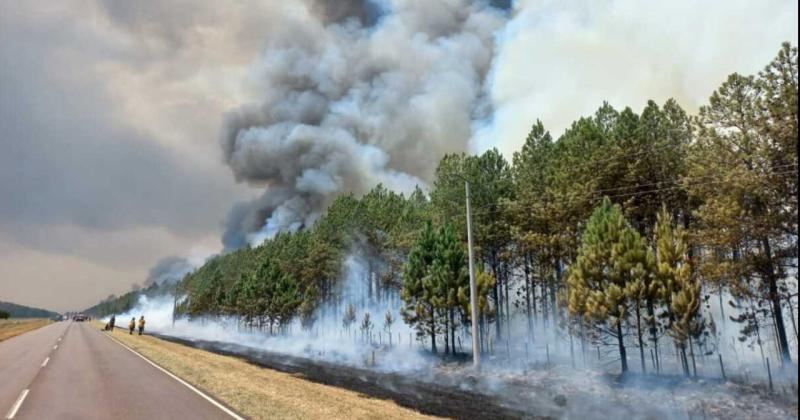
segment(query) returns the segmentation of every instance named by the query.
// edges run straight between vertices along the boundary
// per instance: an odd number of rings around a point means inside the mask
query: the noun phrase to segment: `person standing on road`
[[[115,324],[115,315],[112,315],[112,316],[109,322],[110,331],[113,331]]]
[[[142,336],[145,325],[145,320],[143,315],[142,315],[139,320],[138,329],[139,327],[138,332],[140,336],[141,334]]]
[[[132,317],[130,322],[129,323],[129,335],[132,335],[136,326],[135,317]]]

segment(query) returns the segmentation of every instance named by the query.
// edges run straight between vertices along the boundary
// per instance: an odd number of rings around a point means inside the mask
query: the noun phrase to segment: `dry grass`
[[[224,356],[147,336],[129,335],[118,330],[113,333],[114,337],[174,374],[208,392],[243,415],[256,419],[387,419],[432,418],[398,405],[391,401],[376,399],[351,391],[308,381],[293,375],[255,366],[237,357]],[[98,323],[98,329],[103,327]]]
[[[42,327],[51,323],[52,321],[45,319],[31,318],[29,319],[14,319],[0,320],[0,341],[2,341]]]

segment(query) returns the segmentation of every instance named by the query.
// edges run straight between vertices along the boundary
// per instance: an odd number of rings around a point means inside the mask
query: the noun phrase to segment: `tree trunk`
[[[640,357],[642,372],[646,374],[646,367],[644,351],[644,347],[643,336],[641,326],[641,322],[640,305],[638,301],[636,303],[636,324],[637,332],[639,347]]]
[[[508,270],[508,264],[504,264],[503,275],[504,279],[505,303],[506,328],[506,332],[509,337],[511,336],[511,312],[510,308],[509,287],[510,276]]]
[[[628,370],[628,366],[626,354],[626,350],[624,345],[622,328],[621,323],[622,325],[622,319],[617,319],[616,323],[617,329],[618,347],[621,360],[621,365],[622,373],[626,373]]]
[[[788,298],[787,301],[789,308],[790,319],[792,323],[793,330],[795,334],[796,340],[797,343],[798,339],[798,333],[796,319],[794,315],[794,307],[791,298]]]
[[[499,287],[500,280],[498,276],[497,264],[494,260],[492,263],[492,270],[495,277],[495,284],[493,288],[493,297],[495,302],[496,308],[496,321],[495,319],[496,333],[499,340],[502,336],[502,329],[501,325],[502,315],[502,310],[501,295],[499,291]]]
[[[537,300],[536,291],[536,277],[532,271],[530,282],[531,294],[532,312],[532,316],[534,324],[535,325],[537,321],[537,303],[536,298]]]
[[[759,345],[760,353],[762,360],[762,365],[766,365],[765,358],[762,341],[760,334],[760,324],[758,318],[755,304],[752,297],[751,297],[750,301],[752,313],[753,320],[757,338],[757,344]]]
[[[653,341],[654,350],[655,366],[656,372],[660,372],[660,368],[659,349],[658,342],[657,327],[655,315],[654,304],[652,297],[648,297],[646,301],[647,310],[648,316],[649,332],[651,336],[651,340]]]
[[[692,361],[693,375],[696,380],[697,378],[697,371],[695,355],[693,345],[693,341],[690,334],[689,339],[690,353]]]
[[[769,290],[769,299],[771,303],[780,347],[782,360],[786,366],[792,363],[787,336],[784,323],[781,304],[777,284],[777,280],[774,268],[770,243],[768,237],[763,237],[762,242],[767,264],[767,278]]]
[[[445,350],[444,354],[447,355],[450,353],[449,337],[450,333],[450,323],[451,321],[449,317],[445,317],[445,332],[444,336],[445,340]]]
[[[480,319],[479,326],[479,342],[480,348],[479,350],[482,354],[486,352],[484,343],[485,341],[485,331],[484,333],[485,318],[483,314],[478,315]],[[475,351],[475,349],[472,350]]]
[[[434,311],[432,308],[431,312],[429,328],[430,326],[431,346],[432,353],[437,354],[436,338],[435,323],[435,318]]]
[[[367,264],[367,274],[366,272],[367,280],[367,300],[370,305],[373,301],[373,291],[372,264],[370,259],[368,259]]]
[[[540,288],[541,310],[543,322],[543,331],[545,331],[549,323],[549,312],[547,294],[547,285],[550,281],[548,276],[546,274],[544,269],[541,270],[540,284]]]
[[[450,307],[449,314],[450,335],[452,354],[454,355],[456,354],[455,337],[455,330],[454,309]]]
[[[525,290],[526,304],[527,326],[528,340],[532,342],[533,340],[533,319],[531,299],[532,290],[532,283],[530,279],[530,271],[529,258],[527,253],[524,259],[524,272]]]
[[[690,373],[688,365],[688,362],[685,349],[685,345],[681,345],[680,347],[679,345],[679,351],[680,359],[682,367],[684,373],[687,378],[690,377]]]
[[[558,327],[558,315],[557,310],[556,297],[558,285],[561,279],[561,275],[560,264],[556,259],[554,267],[554,278],[550,285],[550,308],[554,325],[554,327]]]

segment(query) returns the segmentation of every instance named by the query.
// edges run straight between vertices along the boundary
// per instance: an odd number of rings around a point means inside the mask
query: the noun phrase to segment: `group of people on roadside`
[[[145,320],[143,314],[138,321],[138,335],[142,335],[144,330],[145,324]],[[109,321],[105,326],[105,331],[113,331],[115,324],[115,315],[112,315]],[[130,336],[134,333],[137,324],[136,322],[136,318],[132,317],[128,325]]]

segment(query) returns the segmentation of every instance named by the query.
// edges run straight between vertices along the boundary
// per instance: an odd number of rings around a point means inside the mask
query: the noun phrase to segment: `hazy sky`
[[[58,310],[86,308],[111,293],[119,294],[144,281],[150,268],[163,258],[175,255],[198,259],[220,250],[221,225],[234,202],[254,197],[262,192],[236,183],[230,169],[223,163],[219,137],[224,112],[259,98],[258,63],[270,58],[258,57],[273,30],[301,9],[303,3],[276,0],[223,2],[214,0],[138,1],[87,0],[31,1],[0,0],[0,300]],[[769,61],[785,39],[797,44],[797,1],[758,1],[695,2],[686,0],[650,6],[650,2],[618,1],[589,7],[583,2],[517,1],[511,21],[500,31],[486,94],[498,112],[491,123],[476,124],[475,149],[496,145],[506,152],[517,148],[534,119],[540,118],[557,133],[572,120],[595,109],[604,98],[616,105],[640,107],[651,97],[661,102],[672,95],[692,110],[732,71],[754,73]],[[412,6],[422,0],[375,0]],[[450,5],[464,0],[437,0]]]

